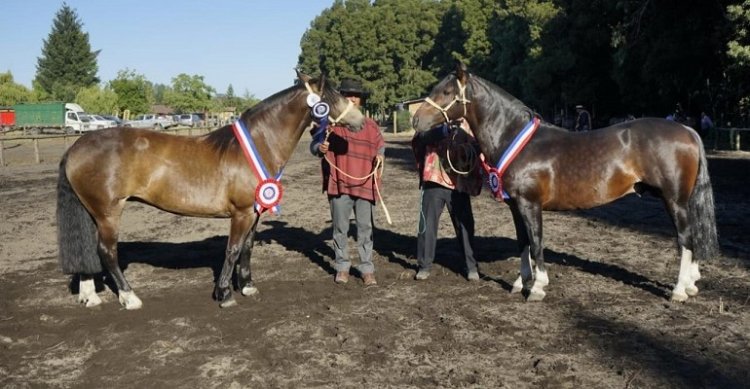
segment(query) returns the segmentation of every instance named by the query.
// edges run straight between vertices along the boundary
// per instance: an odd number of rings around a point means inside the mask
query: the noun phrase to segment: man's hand
[[[319,145],[319,150],[322,154],[326,154],[328,152],[329,148],[329,142],[327,141],[323,142]]]

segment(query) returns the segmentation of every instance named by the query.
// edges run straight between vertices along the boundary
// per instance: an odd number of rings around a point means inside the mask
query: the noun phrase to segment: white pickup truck
[[[143,128],[148,128],[156,130],[163,130],[177,125],[171,116],[152,114],[144,114],[138,115],[132,120],[128,120],[122,125],[126,127]]]

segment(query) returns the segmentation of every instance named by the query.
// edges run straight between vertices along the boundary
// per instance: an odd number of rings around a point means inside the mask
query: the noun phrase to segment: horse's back
[[[527,185],[526,191],[533,190],[545,209],[556,210],[588,208],[604,204],[638,190],[637,182],[658,188],[671,185],[665,181],[665,177],[672,177],[676,171],[680,171],[686,182],[693,182],[697,173],[700,150],[700,139],[693,130],[681,124],[658,118],[644,118],[616,124],[608,127],[586,132],[569,132],[561,129],[551,128],[544,129],[536,135],[537,141],[529,144],[529,149],[521,153],[515,169],[511,173],[517,180],[523,177],[533,178],[533,181],[515,181]]]
[[[101,206],[135,197],[171,212],[194,215],[212,215],[226,213],[227,204],[218,200],[228,198],[227,187],[222,172],[228,158],[201,137],[188,137],[142,129],[124,128],[111,128],[85,134],[74,143],[67,152],[66,172],[70,181],[83,200],[92,203],[97,203]],[[213,204],[209,204],[208,198],[217,199]],[[251,184],[239,179],[246,185]]]

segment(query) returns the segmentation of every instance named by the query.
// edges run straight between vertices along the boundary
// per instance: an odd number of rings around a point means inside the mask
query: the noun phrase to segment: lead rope
[[[348,174],[336,166],[328,157],[327,152],[324,156],[324,159],[328,162],[330,166],[343,175],[351,179],[358,180],[365,180],[372,177],[378,198],[385,214],[388,224],[392,224],[392,220],[389,212],[384,202],[381,194],[379,188],[377,181],[377,177],[374,176],[379,170],[380,172],[379,176],[383,177],[382,176],[384,166],[382,160],[378,159],[376,164],[373,168],[372,172],[367,175],[363,177],[356,177]],[[326,136],[323,142],[327,142],[331,131],[327,131]]]

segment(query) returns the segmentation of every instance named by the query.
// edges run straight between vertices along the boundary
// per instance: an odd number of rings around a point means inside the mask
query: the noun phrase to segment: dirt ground
[[[110,289],[101,290],[102,305],[89,309],[79,306],[56,262],[55,188],[62,141],[40,142],[41,164],[34,164],[33,147],[20,141],[5,141],[6,167],[0,169],[0,387],[161,388],[369,387],[594,388],[747,388],[750,372],[750,153],[711,152],[709,163],[715,192],[720,239],[724,256],[702,266],[701,294],[684,304],[667,301],[679,270],[673,229],[658,199],[629,197],[600,208],[580,212],[544,213],[545,239],[550,278],[545,301],[531,304],[509,291],[520,267],[510,212],[484,192],[473,201],[477,230],[476,248],[482,281],[471,283],[463,278],[457,245],[447,214],[441,219],[437,264],[429,281],[414,282],[419,193],[407,135],[388,135],[384,195],[394,223],[388,226],[381,208],[376,211],[375,262],[379,287],[364,288],[358,277],[346,285],[333,284],[330,218],[325,197],[319,190],[318,160],[307,153],[307,138],[302,140],[285,173],[282,216],[263,216],[251,264],[259,295],[238,298],[239,306],[221,310],[211,297],[213,283],[223,259],[229,220],[180,217],[132,202],[124,212],[119,249],[125,273],[144,305],[139,311],[124,311]]]

